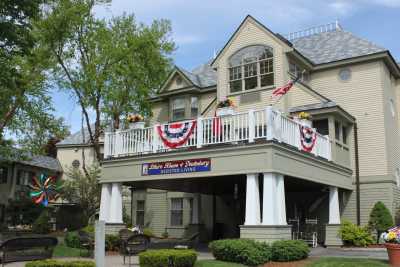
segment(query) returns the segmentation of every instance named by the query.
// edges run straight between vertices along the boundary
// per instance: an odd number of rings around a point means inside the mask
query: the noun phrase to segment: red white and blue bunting
[[[315,130],[309,127],[301,125],[299,125],[300,131],[300,143],[301,141],[302,150],[307,152],[311,152],[315,145],[317,139],[317,135]]]
[[[157,130],[159,135],[165,146],[172,149],[175,148],[179,147],[185,144],[189,139],[193,133],[194,130],[196,126],[196,121],[189,121],[191,122],[177,123],[167,125],[163,125],[157,126]]]

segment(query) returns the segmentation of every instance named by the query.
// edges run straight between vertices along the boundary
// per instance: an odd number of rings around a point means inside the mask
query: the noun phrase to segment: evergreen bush
[[[304,241],[298,240],[284,240],[280,241],[276,241],[272,244],[271,248],[272,254],[272,260],[275,261],[281,262],[294,261],[303,259],[307,258],[310,251],[309,247],[308,246]]]
[[[379,238],[381,234],[394,225],[393,218],[390,212],[383,202],[380,201],[376,202],[376,203],[371,211],[368,225],[370,229],[375,231],[377,235],[377,242],[379,242]]]
[[[248,239],[225,239],[223,240],[218,240],[211,242],[209,246],[214,256],[218,260],[239,263],[244,264],[250,266],[256,266],[270,261],[271,257],[271,250],[268,244]]]
[[[143,252],[139,254],[139,261],[140,267],[162,267],[166,266],[171,267],[193,267],[197,259],[197,254],[194,250],[186,249],[181,250],[171,249],[162,249],[158,250],[150,250]]]
[[[32,226],[32,229],[33,233],[38,234],[46,234],[50,233],[51,229],[50,218],[49,214],[47,210],[43,210],[43,211],[40,215],[35,221]]]
[[[67,232],[64,238],[64,241],[65,245],[71,248],[80,248],[80,240],[78,234],[79,233],[72,231],[74,232]]]

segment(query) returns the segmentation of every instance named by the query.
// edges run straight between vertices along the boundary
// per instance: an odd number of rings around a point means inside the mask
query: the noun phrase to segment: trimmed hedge
[[[212,252],[214,257],[218,260],[239,263],[246,265],[252,266],[256,266],[262,264],[271,260],[271,248],[267,243],[257,242],[253,240],[247,239],[226,239],[222,240],[217,240],[210,243],[209,247]]]
[[[281,241],[276,241],[272,244],[271,248],[272,252],[272,260],[281,262],[294,261],[303,259],[307,258],[310,251],[309,247],[308,246],[304,241],[298,240],[283,240]]]
[[[162,267],[166,266],[177,267],[193,267],[197,259],[197,253],[193,250],[186,249],[182,250],[170,249],[163,249],[159,250],[150,250],[143,252],[139,254],[139,261],[140,267]]]
[[[86,261],[72,261],[66,262],[68,261],[48,260],[44,260],[42,261],[36,261],[30,262],[25,265],[25,267],[95,267],[95,263],[94,262]]]

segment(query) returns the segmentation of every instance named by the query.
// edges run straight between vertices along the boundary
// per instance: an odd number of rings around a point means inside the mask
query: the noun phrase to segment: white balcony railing
[[[245,142],[252,143],[256,140],[260,139],[269,140],[274,140],[302,149],[300,137],[300,123],[285,116],[280,112],[268,106],[265,110],[250,110],[250,111],[227,116],[204,118],[198,118],[196,126],[191,136],[186,143],[179,148],[195,147],[199,148],[219,144],[238,144],[238,142]],[[158,134],[156,126],[140,129],[132,129],[105,133],[104,154],[105,158],[130,156],[171,151],[171,149],[164,145]],[[331,145],[329,137],[316,133],[316,143],[310,153],[331,161]],[[218,130],[216,133],[215,126],[216,120],[218,120]]]

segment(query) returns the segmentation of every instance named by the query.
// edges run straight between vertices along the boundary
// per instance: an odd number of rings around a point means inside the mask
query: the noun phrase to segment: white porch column
[[[101,196],[100,205],[100,209],[99,220],[102,221],[107,222],[109,221],[110,211],[111,191],[111,184],[107,183],[103,183],[105,184],[102,184]]]
[[[110,210],[109,223],[120,224],[124,223],[123,222],[123,218],[122,197],[122,187],[120,183],[113,183],[112,186],[111,193]]]
[[[263,173],[264,178],[263,191],[263,216],[262,225],[287,225],[286,218],[285,190],[284,183],[284,176],[280,174],[272,173]]]
[[[329,224],[340,224],[340,214],[339,205],[338,188],[333,186],[330,186],[329,193]]]
[[[277,209],[277,216],[278,222],[277,220],[278,225],[287,225],[286,214],[286,206],[285,195],[284,176],[281,174],[274,174],[276,175],[277,187],[277,201],[276,205]]]
[[[259,188],[258,175],[256,174],[247,174],[246,191],[246,197],[245,220],[245,225],[259,225],[260,223],[260,207]]]
[[[200,198],[200,194],[195,194],[193,200],[192,220],[192,224],[199,224],[199,210]]]

